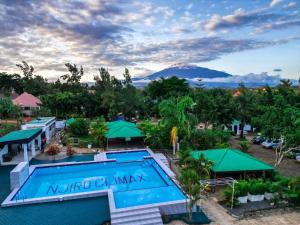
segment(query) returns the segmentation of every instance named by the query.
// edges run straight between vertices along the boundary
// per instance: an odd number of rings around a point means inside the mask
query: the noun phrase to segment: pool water
[[[13,200],[54,196],[101,190],[110,189],[113,191],[116,208],[123,208],[133,206],[172,201],[186,199],[183,193],[158,164],[151,158],[140,161],[122,162],[125,157],[120,157],[121,162],[102,162],[82,164],[39,168],[36,168],[29,178],[13,198]]]
[[[115,159],[119,162],[134,161],[139,160],[143,160],[145,156],[149,156],[149,152],[144,150],[142,151],[132,151],[122,152],[110,153],[106,153],[107,159]]]

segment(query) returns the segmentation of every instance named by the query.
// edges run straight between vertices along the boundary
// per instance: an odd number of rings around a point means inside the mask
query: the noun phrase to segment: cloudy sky
[[[298,79],[300,75],[300,0],[220,0],[216,1],[204,0],[162,0],[142,1],[106,0],[0,0],[0,71],[18,72],[15,64],[24,60],[35,67],[36,73],[48,78],[57,77],[67,72],[63,64],[68,62],[83,66],[85,71],[84,80],[92,80],[98,68],[102,66],[107,68],[116,76],[121,75],[124,67],[128,67],[133,75],[144,75],[164,68],[176,63],[193,64],[223,71],[236,75],[266,72],[270,74],[279,74],[283,77]]]

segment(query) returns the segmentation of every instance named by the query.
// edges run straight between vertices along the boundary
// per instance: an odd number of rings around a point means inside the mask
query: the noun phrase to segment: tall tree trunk
[[[240,139],[243,139],[244,137],[244,122],[241,122],[240,127]]]

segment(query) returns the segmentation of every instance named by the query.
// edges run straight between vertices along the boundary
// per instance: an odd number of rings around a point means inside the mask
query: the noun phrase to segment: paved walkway
[[[211,225],[300,225],[300,212],[291,211],[293,212],[279,210],[275,210],[267,212],[263,215],[259,215],[254,218],[250,218],[239,220],[227,214],[226,210],[216,202],[214,198],[210,198],[202,201],[202,208],[205,213],[212,221]],[[181,221],[174,221],[169,225],[185,225],[185,223]]]

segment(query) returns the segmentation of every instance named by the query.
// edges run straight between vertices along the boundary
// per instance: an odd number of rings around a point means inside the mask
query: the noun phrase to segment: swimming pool
[[[64,195],[111,189],[113,193],[114,203],[116,208],[121,208],[174,201],[187,199],[180,189],[153,158],[149,158],[138,161],[127,161],[128,159],[139,158],[150,154],[146,151],[137,151],[139,152],[113,153],[108,157],[117,158],[117,161],[99,162],[87,163],[68,165],[41,167],[37,167],[17,192],[11,200],[14,201]]]
[[[144,150],[140,150],[138,151],[134,151],[116,152],[112,152],[106,153],[107,160],[108,159],[115,159],[119,162],[134,161],[139,160],[143,160],[145,156],[149,156],[150,155],[148,151]]]

